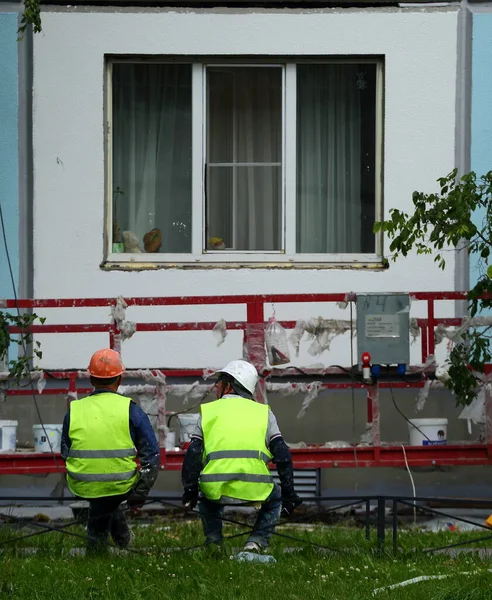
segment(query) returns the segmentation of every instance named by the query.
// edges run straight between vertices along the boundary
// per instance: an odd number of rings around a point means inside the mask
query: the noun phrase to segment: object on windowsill
[[[118,243],[113,243],[112,246],[112,252],[115,253],[122,253],[125,251],[124,248],[124,244],[120,242]]]
[[[113,243],[120,243],[121,241],[120,237],[121,231],[119,226],[118,211],[118,199],[122,197],[124,194],[123,190],[118,186],[116,186],[113,191]],[[113,252],[117,252],[114,249]]]
[[[211,237],[213,238],[209,238],[208,245],[208,249],[211,250],[224,250],[225,248],[225,244],[222,238],[218,237]]]
[[[117,218],[113,218],[113,243],[120,243],[121,237],[121,232]]]
[[[155,253],[159,252],[162,242],[162,234],[160,229],[155,228],[145,234],[143,238],[145,252],[150,253]]]
[[[134,232],[130,231],[123,231],[122,236],[124,245],[124,249],[125,253],[141,253],[142,251],[138,245],[138,238]]]

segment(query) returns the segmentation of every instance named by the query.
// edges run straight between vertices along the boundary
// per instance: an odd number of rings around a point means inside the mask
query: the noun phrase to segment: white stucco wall
[[[429,257],[408,256],[384,271],[285,269],[190,270],[172,269],[137,272],[105,272],[99,268],[103,255],[104,177],[103,88],[104,54],[195,55],[385,55],[384,188],[384,215],[392,208],[410,209],[413,190],[436,190],[436,179],[454,168],[457,29],[457,9],[422,9],[285,11],[245,10],[173,10],[133,12],[44,11],[42,32],[34,42],[34,297],[156,296],[307,292],[305,293],[450,290],[454,288],[454,259],[450,252],[446,271],[440,271]],[[125,346],[124,357],[129,366],[193,366],[218,365],[241,352],[240,334],[231,333],[222,347],[216,348],[210,332],[206,333],[139,334]],[[76,336],[43,336],[44,367],[85,367],[89,353],[107,340],[106,336],[85,334]],[[133,311],[132,318],[148,320],[214,320],[222,316],[231,319],[245,318],[245,309],[236,307]],[[86,311],[48,311],[48,322],[108,322],[107,310]],[[277,307],[277,316],[283,318],[329,315],[325,307]],[[334,346],[337,363],[349,364],[348,344],[342,340]],[[302,365],[314,361],[306,355],[299,359]],[[333,357],[324,357],[323,362],[330,364]],[[450,302],[446,314],[453,310]]]

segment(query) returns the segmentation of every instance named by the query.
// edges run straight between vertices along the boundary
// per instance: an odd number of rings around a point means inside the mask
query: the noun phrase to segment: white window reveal
[[[379,60],[238,62],[168,62],[114,59],[108,61],[108,215],[107,246],[108,262],[213,263],[290,263],[319,264],[381,261],[379,240],[371,231],[381,212],[382,64]]]

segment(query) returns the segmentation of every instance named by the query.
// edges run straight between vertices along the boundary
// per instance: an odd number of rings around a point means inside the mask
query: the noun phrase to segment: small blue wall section
[[[492,14],[482,14],[473,15],[473,51],[472,84],[471,162],[471,168],[478,175],[482,175],[492,170]],[[470,256],[470,286],[475,285],[479,275],[477,267],[478,261],[476,257]],[[476,218],[477,222],[481,222],[483,214],[477,213]]]
[[[17,39],[18,13],[0,13],[0,200],[2,207],[9,251],[17,290],[18,288],[19,258],[19,222],[18,165],[18,44]],[[0,298],[13,298],[13,292],[2,235],[0,235]]]

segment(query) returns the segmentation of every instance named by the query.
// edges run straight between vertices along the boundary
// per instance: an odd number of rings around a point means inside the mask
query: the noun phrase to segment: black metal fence
[[[380,496],[316,496],[303,499],[307,505],[316,507],[316,511],[295,513],[289,518],[281,520],[279,524],[286,525],[308,520],[315,521],[321,516],[352,507],[363,507],[365,536],[367,540],[371,539],[374,529],[376,534],[376,549],[380,552],[387,552],[386,539],[391,528],[392,550],[395,556],[398,552],[398,535],[400,526],[398,513],[400,505],[411,509],[420,514],[436,515],[478,527],[488,531],[488,535],[433,548],[428,548],[421,551],[428,553],[437,552],[482,542],[492,539],[492,530],[486,525],[459,515],[453,514],[428,506],[429,503],[443,507],[455,508],[460,507],[489,509],[492,513],[492,500],[480,500],[434,497]],[[85,539],[85,536],[68,531],[70,527],[81,523],[78,519],[57,526],[4,513],[0,515],[0,524],[17,523],[29,524],[38,529],[37,533],[32,533],[0,541],[0,546],[14,544],[18,541],[53,531]],[[59,504],[74,503],[77,499],[70,497],[23,496],[0,496],[0,503],[4,503],[4,508],[27,503],[55,503]],[[170,510],[185,510],[181,503],[181,497],[156,495],[148,498],[146,503],[158,503]],[[275,532],[276,535],[330,551],[339,552],[344,550],[318,544],[292,536]],[[251,525],[231,518],[223,517],[224,522],[247,528],[245,532],[230,537],[240,537],[251,531]],[[181,548],[188,551],[193,548]]]

